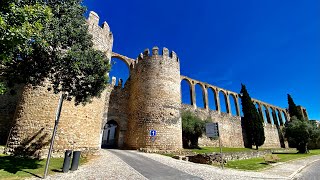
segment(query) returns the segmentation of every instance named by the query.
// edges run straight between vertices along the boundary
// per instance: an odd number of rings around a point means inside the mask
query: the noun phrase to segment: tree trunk
[[[307,143],[301,143],[303,144],[298,144],[297,148],[298,152],[299,153],[304,154],[308,153],[307,147]]]
[[[199,148],[198,143],[198,138],[200,138],[196,136],[192,136],[190,139],[191,143],[190,147],[191,145],[191,148]]]

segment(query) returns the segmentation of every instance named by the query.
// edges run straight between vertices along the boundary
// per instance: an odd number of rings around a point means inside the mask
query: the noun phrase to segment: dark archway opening
[[[118,147],[119,127],[117,122],[113,120],[109,120],[105,125],[103,130],[102,139],[101,147],[104,148],[116,148]]]

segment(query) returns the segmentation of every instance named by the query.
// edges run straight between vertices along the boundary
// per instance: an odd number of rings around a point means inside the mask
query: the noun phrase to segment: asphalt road
[[[176,169],[163,164],[144,156],[140,155],[138,152],[134,151],[130,151],[111,149],[113,150],[108,150],[112,153],[117,156],[137,171],[141,174],[148,179],[153,180],[175,180],[179,179],[188,180],[200,180],[201,178],[194,176],[191,175]]]
[[[320,180],[320,160],[317,161],[311,164],[302,170],[299,174],[295,179],[300,180]]]

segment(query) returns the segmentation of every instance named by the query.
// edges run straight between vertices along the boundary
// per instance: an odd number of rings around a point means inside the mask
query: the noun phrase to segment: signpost
[[[151,131],[150,129],[149,135],[150,133],[150,138],[152,142],[152,148],[154,148],[154,144],[156,137],[157,131],[153,129]]]
[[[219,144],[221,157],[221,161],[220,163],[223,170],[224,167],[224,163],[222,149],[222,145],[220,136],[219,131],[219,124],[217,123],[206,123],[206,133],[207,137],[212,138],[218,138],[219,140]]]
[[[152,130],[154,129],[150,130],[150,136],[152,137],[156,136],[156,130]]]

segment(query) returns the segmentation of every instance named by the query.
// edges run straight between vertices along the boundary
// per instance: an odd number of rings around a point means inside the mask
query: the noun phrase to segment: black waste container
[[[72,154],[72,150],[66,150],[65,153],[64,161],[63,165],[63,169],[62,167],[64,173],[67,173],[69,171],[70,167],[70,163]]]
[[[74,151],[73,153],[73,157],[71,167],[71,171],[74,171],[78,169],[80,157],[81,151]]]

